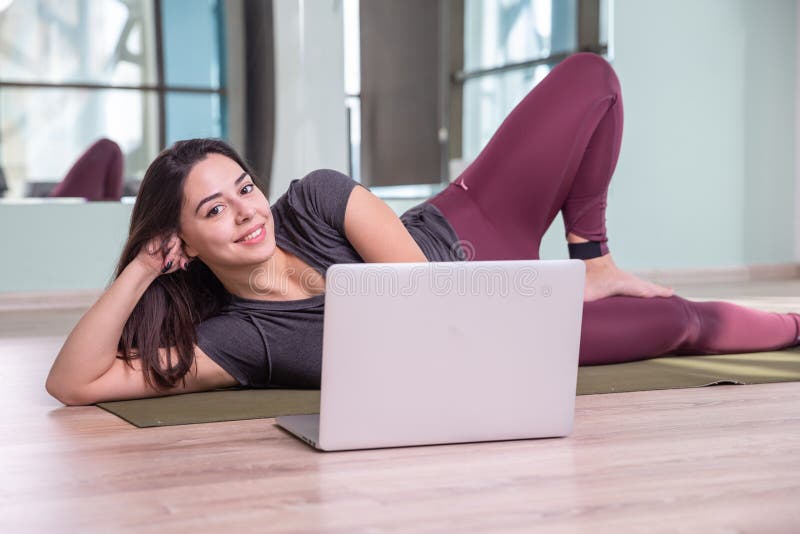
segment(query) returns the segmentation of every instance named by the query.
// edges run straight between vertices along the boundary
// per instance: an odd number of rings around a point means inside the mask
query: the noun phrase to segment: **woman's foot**
[[[584,296],[584,301],[588,302],[616,295],[624,295],[644,298],[661,297],[672,297],[675,290],[646,281],[620,269],[613,263],[610,253],[600,257],[584,260],[586,265],[586,276]]]

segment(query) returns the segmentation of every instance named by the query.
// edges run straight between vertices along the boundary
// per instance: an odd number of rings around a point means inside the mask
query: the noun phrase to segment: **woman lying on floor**
[[[119,262],[114,282],[74,328],[53,365],[45,387],[64,404],[82,404],[216,389],[232,386],[318,387],[320,380],[325,271],[333,263],[537,259],[540,240],[558,212],[563,213],[570,257],[585,260],[586,276],[580,355],[581,365],[604,364],[644,359],[666,354],[709,354],[777,350],[800,343],[800,315],[758,311],[722,302],[692,302],[616,268],[608,250],[605,223],[606,196],[621,144],[623,111],[619,82],[610,65],[600,56],[581,52],[563,61],[512,111],[475,161],[446,190],[397,217],[386,204],[348,177],[333,170],[319,170],[291,183],[287,191],[270,206],[244,161],[221,141],[200,139],[179,142],[160,154],[147,170],[132,215],[130,235]]]

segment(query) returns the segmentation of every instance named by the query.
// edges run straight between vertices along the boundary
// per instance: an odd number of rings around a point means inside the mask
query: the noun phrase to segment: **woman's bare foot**
[[[584,301],[588,302],[616,295],[624,295],[644,298],[659,297],[669,297],[674,295],[674,290],[647,281],[619,269],[614,263],[609,253],[600,257],[584,260],[586,265],[586,275],[584,297]]]

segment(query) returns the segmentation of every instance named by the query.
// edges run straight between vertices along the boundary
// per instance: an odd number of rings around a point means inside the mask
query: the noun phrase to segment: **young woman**
[[[256,185],[246,163],[227,145],[217,140],[201,139],[179,142],[159,155],[147,170],[132,215],[130,232],[112,284],[74,328],[52,366],[46,390],[68,405],[201,391],[232,386],[318,387],[320,379],[324,278],[328,265],[345,262],[408,262],[538,258],[539,241],[560,209],[563,213],[570,257],[584,259],[587,270],[580,357],[582,365],[614,363],[671,354],[709,354],[782,349],[800,343],[800,315],[761,312],[722,302],[693,302],[674,295],[672,291],[618,270],[608,250],[605,223],[606,194],[619,152],[622,133],[622,104],[619,83],[610,65],[599,56],[582,52],[563,61],[513,110],[475,161],[446,190],[397,217],[387,205],[351,179],[333,170],[319,170],[291,183],[287,192],[271,205]]]

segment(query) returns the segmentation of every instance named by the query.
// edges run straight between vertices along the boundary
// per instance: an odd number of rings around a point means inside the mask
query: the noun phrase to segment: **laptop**
[[[334,264],[327,270],[320,403],[320,414],[278,416],[276,423],[318,450],[329,451],[569,436],[573,426],[583,302],[585,264],[579,259],[406,263]]]

